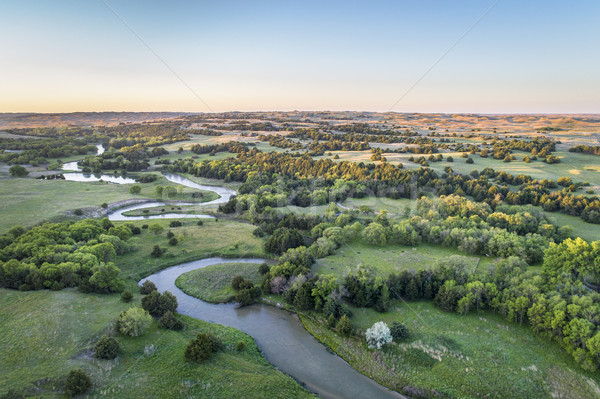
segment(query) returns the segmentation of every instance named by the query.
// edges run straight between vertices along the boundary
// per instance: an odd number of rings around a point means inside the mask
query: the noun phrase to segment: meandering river
[[[325,398],[337,399],[346,398],[402,398],[404,397],[358,372],[340,357],[330,352],[304,328],[296,315],[273,306],[258,304],[236,309],[233,304],[210,304],[186,294],[175,285],[175,280],[183,273],[220,263],[238,262],[263,263],[264,259],[235,259],[209,258],[167,268],[140,281],[151,280],[161,292],[168,290],[178,297],[178,312],[195,318],[236,328],[252,336],[267,359],[279,369],[295,378],[309,390]],[[123,215],[124,212],[158,206],[169,206],[163,202],[151,201],[115,210],[107,215],[110,220],[136,220],[166,218],[209,218],[213,216],[198,214],[167,214],[129,217]],[[174,183],[201,190],[214,191],[220,197],[203,205],[226,203],[236,191],[224,187],[200,185],[182,176],[174,174],[165,174],[165,178]],[[180,205],[193,205],[197,203],[176,203]],[[118,184],[124,184],[120,181],[114,182]]]
[[[236,328],[252,336],[267,359],[279,369],[295,378],[313,392],[324,398],[355,398],[359,399],[374,398],[403,398],[400,394],[390,390],[358,372],[340,357],[327,351],[322,344],[306,331],[296,315],[273,306],[258,304],[236,309],[233,304],[210,304],[186,294],[175,285],[176,278],[184,273],[216,264],[233,262],[262,263],[264,259],[225,259],[216,257],[200,260],[171,267],[154,274],[140,281],[151,280],[161,292],[168,290],[178,298],[178,312],[195,318]]]

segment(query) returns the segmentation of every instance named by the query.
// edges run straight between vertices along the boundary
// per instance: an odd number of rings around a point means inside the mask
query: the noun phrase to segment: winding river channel
[[[232,304],[211,304],[188,295],[175,285],[175,280],[184,273],[216,264],[233,262],[262,263],[264,259],[225,259],[216,257],[190,262],[167,268],[140,281],[151,280],[161,292],[168,290],[178,297],[178,312],[195,318],[236,328],[252,336],[267,359],[280,370],[290,375],[301,383],[309,390],[324,398],[338,399],[345,398],[401,398],[404,397],[358,372],[340,357],[330,352],[304,328],[297,315],[277,307],[261,304],[256,304],[238,309]],[[166,214],[146,216],[123,216],[124,212],[158,206],[168,205],[158,201],[151,201],[115,210],[107,215],[110,220],[137,220],[167,218],[209,218],[213,216],[198,214]],[[164,174],[165,178],[174,183],[201,190],[213,191],[221,197],[202,205],[226,203],[236,191],[224,187],[200,185],[182,176],[174,174]],[[197,204],[180,202],[176,205]],[[116,184],[125,184],[116,180]]]
[[[144,279],[140,283],[146,280],[152,281],[160,292],[167,290],[173,293],[178,299],[178,312],[195,318],[236,328],[252,336],[267,359],[279,369],[295,378],[309,390],[324,398],[403,398],[397,393],[392,391],[360,373],[338,356],[327,351],[324,346],[306,331],[296,315],[273,306],[258,304],[236,309],[233,304],[211,304],[188,295],[175,285],[175,280],[184,273],[216,264],[233,262],[262,263],[264,259],[225,259],[216,257],[182,264],[165,269]]]

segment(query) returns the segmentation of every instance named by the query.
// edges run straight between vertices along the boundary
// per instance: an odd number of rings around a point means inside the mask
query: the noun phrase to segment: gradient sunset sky
[[[356,110],[387,111],[404,95],[392,110],[400,112],[553,113],[600,113],[600,0],[565,1],[539,0],[401,1],[262,1],[2,0],[0,10],[0,112],[145,111],[310,110]]]

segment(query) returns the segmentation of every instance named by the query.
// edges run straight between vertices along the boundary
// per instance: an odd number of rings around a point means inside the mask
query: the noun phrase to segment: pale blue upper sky
[[[169,1],[105,0],[169,67],[214,110],[362,110],[387,111],[495,1],[494,0],[330,1]],[[403,112],[562,113],[600,113],[600,1],[501,0],[392,110]],[[207,107],[112,13],[102,0],[2,0],[0,10],[0,112],[34,111],[41,112],[99,111],[107,110],[208,111]]]

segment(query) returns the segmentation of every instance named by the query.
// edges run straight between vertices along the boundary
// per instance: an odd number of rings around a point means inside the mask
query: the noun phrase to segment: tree
[[[120,269],[115,266],[113,262],[98,265],[92,268],[92,275],[89,279],[89,284],[91,289],[96,292],[105,293],[117,292],[121,290],[124,282],[119,277],[120,273]]]
[[[132,185],[130,188],[130,193],[133,194],[139,194],[141,191],[141,186],[137,185]]]
[[[209,334],[205,333],[199,333],[196,338],[191,340],[187,346],[184,353],[186,359],[190,361],[197,362],[202,362],[209,359],[212,353],[217,351],[219,346],[218,342],[215,337]]]
[[[147,295],[142,298],[142,308],[149,312],[152,316],[159,317],[163,316],[167,311],[175,312],[178,305],[177,298],[173,294],[166,290],[163,294],[159,294],[158,291],[153,291]]]
[[[100,359],[111,360],[117,357],[118,353],[120,352],[120,348],[119,344],[115,338],[106,336],[102,336],[97,342],[94,348],[94,356]]]
[[[178,331],[183,329],[185,325],[184,324],[184,323],[175,317],[173,312],[171,311],[167,311],[161,318],[159,323],[163,327],[167,329]]]
[[[152,322],[152,318],[147,311],[139,307],[133,307],[128,310],[121,313],[117,321],[117,326],[120,333],[126,335],[135,337],[144,334]]]
[[[65,386],[66,392],[72,396],[80,395],[88,391],[92,387],[92,382],[90,378],[84,370],[80,369],[75,369],[70,371],[66,379]]]
[[[121,301],[127,303],[131,302],[133,299],[133,294],[129,291],[125,290],[121,295]]]
[[[352,331],[353,327],[352,322],[348,316],[347,315],[343,315],[338,322],[336,327],[338,331],[341,335],[347,335]]]
[[[10,167],[9,171],[12,177],[24,177],[28,175],[29,173],[26,168],[20,165],[14,165]]]
[[[147,295],[151,293],[152,291],[156,291],[157,289],[155,285],[152,281],[148,280],[145,280],[140,287],[140,293],[143,295]]]
[[[154,223],[150,225],[148,229],[156,235],[158,235],[162,233],[164,229],[164,228],[161,224],[157,223]]]
[[[385,345],[393,341],[393,339],[389,328],[385,322],[380,321],[376,323],[366,331],[366,339],[369,348],[373,349],[374,348],[381,349]]]
[[[153,251],[151,252],[151,256],[155,258],[162,256],[163,252],[163,251],[158,244],[155,244],[153,248]]]
[[[364,229],[363,234],[364,238],[369,244],[379,246],[383,246],[386,244],[387,240],[386,234],[386,230],[382,224],[378,223],[371,223]]]
[[[406,326],[399,322],[395,321],[391,324],[390,328],[390,332],[393,339],[394,340],[399,341],[404,340],[409,337],[409,332]]]

